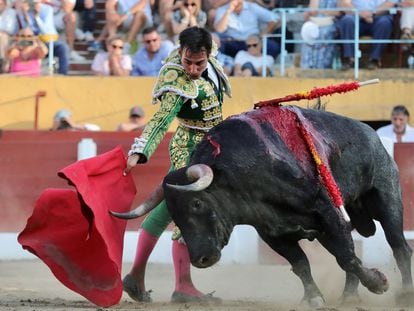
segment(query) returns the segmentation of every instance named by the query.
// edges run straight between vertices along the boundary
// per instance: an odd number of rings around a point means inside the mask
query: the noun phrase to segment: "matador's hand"
[[[138,154],[133,154],[129,156],[127,160],[127,165],[125,169],[124,170],[123,175],[125,176],[136,166],[138,161],[139,161],[140,157],[140,155]]]

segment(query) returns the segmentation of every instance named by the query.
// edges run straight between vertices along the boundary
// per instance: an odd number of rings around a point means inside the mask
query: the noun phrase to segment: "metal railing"
[[[359,35],[359,10],[355,9],[345,8],[313,9],[305,8],[284,8],[282,9],[274,9],[273,12],[279,14],[281,22],[281,34],[270,34],[262,35],[262,76],[266,78],[266,62],[267,40],[273,37],[280,37],[281,44],[280,45],[280,57],[279,55],[280,63],[280,76],[285,76],[286,72],[286,58],[287,54],[286,47],[287,44],[302,44],[306,42],[302,39],[289,39],[286,37],[287,29],[287,16],[298,12],[315,11],[321,12],[328,11],[340,11],[338,12],[352,11],[355,16],[355,28],[354,39],[350,40],[340,39],[323,39],[315,40],[313,44],[343,44],[348,43],[354,45],[354,78],[356,79],[359,77],[360,61],[362,54],[360,48],[361,44],[414,44],[414,39],[361,39]],[[388,10],[391,15],[396,15],[400,8],[392,8]]]

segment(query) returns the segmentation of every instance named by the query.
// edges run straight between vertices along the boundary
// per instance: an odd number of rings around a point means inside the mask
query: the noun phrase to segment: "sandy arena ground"
[[[74,310],[83,311],[100,310],[160,310],[164,311],[177,310],[227,310],[232,311],[236,310],[249,311],[261,310],[286,311],[302,311],[310,309],[299,304],[303,293],[302,285],[299,280],[290,270],[290,265],[247,265],[243,264],[227,265],[217,265],[206,270],[193,269],[193,277],[195,282],[201,290],[208,292],[215,291],[215,295],[223,298],[223,304],[219,306],[210,306],[182,304],[171,304],[169,300],[173,289],[173,270],[171,265],[149,264],[147,272],[147,288],[153,290],[152,296],[155,303],[148,304],[133,302],[125,293],[120,304],[109,308],[101,308],[92,304],[82,297],[63,286],[52,274],[46,265],[39,260],[0,261],[0,310],[13,311]],[[414,307],[397,307],[394,303],[394,296],[400,285],[400,277],[394,263],[388,267],[381,268],[388,278],[391,285],[388,292],[380,296],[370,293],[364,288],[360,288],[362,301],[356,305],[344,307],[337,303],[343,287],[344,275],[332,259],[319,264],[313,264],[313,274],[326,299],[326,307],[316,309],[320,311],[414,311]],[[125,272],[129,270],[130,265],[126,264],[123,268]]]

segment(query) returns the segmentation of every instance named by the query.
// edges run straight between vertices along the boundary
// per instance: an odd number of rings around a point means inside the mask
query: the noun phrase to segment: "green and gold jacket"
[[[178,118],[178,127],[170,142],[169,148],[172,168],[176,169],[186,165],[193,150],[207,132],[223,120],[222,109],[224,94],[231,96],[231,92],[229,82],[220,65],[214,56],[209,58],[209,63],[214,69],[219,80],[218,87],[207,78],[201,77],[195,80],[191,79],[184,69],[180,62],[177,48],[169,56],[165,61],[165,65],[161,69],[153,90],[153,103],[161,102],[160,107],[146,126],[140,137],[136,138],[128,155],[137,153],[141,155],[140,162],[146,162],[151,156],[161,142],[174,118]]]

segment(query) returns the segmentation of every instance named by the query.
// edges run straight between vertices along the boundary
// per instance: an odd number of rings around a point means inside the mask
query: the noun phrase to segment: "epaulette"
[[[198,88],[196,82],[190,78],[182,66],[178,64],[172,63],[167,63],[161,68],[156,82],[152,93],[153,99],[153,104],[157,101],[163,93],[168,92],[172,92],[176,93],[181,96],[186,98],[191,99],[197,98],[198,94]]]

